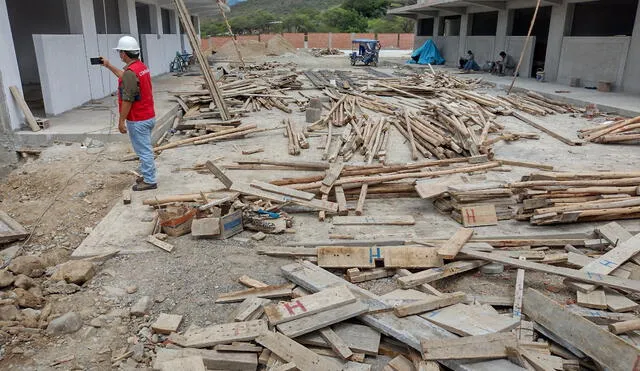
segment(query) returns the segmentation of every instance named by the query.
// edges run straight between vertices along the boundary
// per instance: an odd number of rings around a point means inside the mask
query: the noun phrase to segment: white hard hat
[[[128,36],[124,36],[119,39],[119,40],[118,44],[116,48],[114,48],[115,50],[128,51],[140,51],[140,48],[138,43],[134,37]]]

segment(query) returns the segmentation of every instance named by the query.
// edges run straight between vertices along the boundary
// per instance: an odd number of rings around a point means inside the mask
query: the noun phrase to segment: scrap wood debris
[[[579,137],[592,142],[605,144],[618,143],[636,143],[640,142],[640,116],[630,119],[621,119],[599,125],[593,128],[579,130]]]
[[[462,229],[448,240],[424,240],[418,245],[379,246],[373,241],[354,241],[352,246],[340,246],[341,240],[325,247],[267,247],[260,250],[263,254],[305,259],[281,267],[282,274],[291,284],[272,285],[242,275],[239,280],[247,289],[219,295],[217,303],[235,306],[228,322],[179,332],[179,318],[166,326],[154,325],[154,330],[178,347],[170,350],[157,344],[154,369],[161,369],[177,359],[193,358],[211,368],[249,369],[336,370],[371,370],[375,357],[388,356],[387,370],[417,370],[427,366],[436,369],[457,367],[503,369],[575,369],[605,366],[617,370],[632,370],[640,353],[636,331],[640,322],[634,313],[638,306],[632,293],[640,292],[640,284],[628,277],[637,275],[640,268],[633,259],[640,250],[637,240],[640,234],[623,241],[625,229],[613,222],[597,229],[593,234],[513,237],[503,236],[475,238],[472,230]],[[565,305],[551,299],[538,289],[530,288],[525,278],[515,289],[513,296],[489,296],[463,292],[442,292],[435,287],[440,279],[470,273],[491,262],[520,268],[523,279],[529,270],[566,277],[565,284],[577,289],[578,304]],[[396,282],[398,288],[378,296],[355,283],[390,278]],[[600,234],[616,241],[609,252],[588,248],[587,243]],[[342,269],[348,280],[324,268]],[[606,268],[597,268],[605,260],[611,262]],[[415,266],[416,257],[421,259],[422,269]]]

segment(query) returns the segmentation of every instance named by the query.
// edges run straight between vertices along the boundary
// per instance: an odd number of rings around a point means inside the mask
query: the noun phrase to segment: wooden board
[[[639,306],[636,302],[630,299],[619,293],[612,290],[605,290],[606,305],[607,309],[613,312],[628,312],[638,310]]]
[[[408,215],[390,216],[382,216],[337,216],[333,217],[332,223],[335,225],[415,225],[415,220],[412,216]]]
[[[352,351],[369,355],[376,356],[380,345],[381,334],[368,326],[343,322],[331,327],[334,331],[347,345]],[[328,348],[329,344],[316,332],[298,337],[296,340],[303,344]]]
[[[483,359],[504,358],[507,356],[505,347],[510,346],[517,346],[517,339],[514,333],[509,332],[504,333],[498,333],[450,339],[443,339],[422,341],[423,354],[423,358],[427,360],[466,359]]]
[[[523,311],[530,319],[540,324],[553,333],[611,370],[632,370],[637,367],[640,356],[640,350],[602,328],[581,317],[566,310],[562,306],[538,291],[530,288],[525,293]]]
[[[339,355],[343,359],[349,359],[353,354],[347,343],[341,338],[329,327],[325,327],[318,331],[323,339],[328,343],[335,353]]]
[[[472,236],[474,232],[472,229],[464,228],[459,228],[453,236],[438,249],[438,255],[444,259],[454,259],[455,257],[462,248],[464,244],[468,242]]]
[[[621,243],[630,239],[634,236],[626,230],[626,229],[616,222],[612,222],[605,225],[595,229],[595,232],[600,236],[609,242],[613,247],[617,246]]]
[[[16,86],[9,86],[9,90],[13,96],[16,103],[25,117],[25,120],[31,129],[32,131],[36,132],[41,130],[35,118],[27,104],[23,96]]]
[[[243,322],[252,319],[256,316],[264,312],[263,306],[269,304],[270,300],[257,297],[249,297],[239,304],[234,312],[233,319],[236,322]]]
[[[387,368],[392,370],[393,371],[412,371],[414,370],[413,363],[403,356],[402,355],[398,355],[390,361],[389,362],[385,368],[385,371]]]
[[[577,304],[587,308],[600,309],[604,310],[607,309],[607,304],[604,289],[597,289],[588,293],[577,291]]]
[[[252,187],[275,193],[291,197],[309,201],[315,198],[314,194],[282,186],[279,186],[264,182],[253,180],[250,184]]]
[[[528,269],[562,276],[577,280],[625,290],[640,292],[640,282],[637,281],[612,277],[595,273],[585,272],[567,268],[554,266],[526,261],[522,261],[506,257],[496,254],[486,253],[468,250],[464,253],[471,257],[498,262],[520,268]]]
[[[338,205],[338,215],[343,216],[349,215],[348,214],[348,208],[346,199],[344,191],[342,186],[335,186],[334,188],[335,198],[336,196],[336,201]]]
[[[211,326],[185,333],[182,340],[177,344],[184,347],[201,348],[211,347],[220,344],[228,344],[237,341],[252,341],[257,337],[262,335],[268,331],[267,321],[263,320],[256,320],[254,321],[229,323]]]
[[[220,352],[241,352],[254,353],[258,353],[262,352],[263,348],[258,346],[256,346],[250,343],[235,342],[230,345],[220,344],[215,346],[214,349]]]
[[[295,363],[297,368],[302,371],[310,370],[342,371],[342,367],[325,360],[320,356],[286,336],[278,333],[268,333],[256,338],[256,342],[268,349],[273,353],[287,362],[291,362]]]
[[[493,205],[476,205],[478,206],[462,207],[460,212],[462,216],[463,226],[468,227],[489,226],[498,224],[498,221],[495,206]]]
[[[269,285],[257,280],[250,277],[246,275],[243,275],[238,278],[239,282],[248,287],[253,288],[261,288],[268,287]]]
[[[514,303],[514,297],[506,296],[491,296],[483,295],[467,294],[464,303],[467,304],[474,304],[481,305],[485,304],[493,306],[512,307]]]
[[[468,336],[483,335],[491,333],[508,331],[516,327],[520,320],[498,314],[488,312],[480,307],[463,304],[457,304],[442,309],[436,310],[420,316],[460,336]]]
[[[215,302],[218,303],[224,303],[239,302],[251,297],[267,298],[286,297],[290,297],[292,289],[296,285],[288,284],[275,286],[270,286],[262,288],[253,288],[219,295]]]
[[[405,317],[411,315],[422,313],[448,306],[460,303],[466,298],[466,294],[463,292],[456,292],[452,293],[448,293],[441,296],[434,296],[430,298],[410,303],[397,306],[394,309],[394,313],[399,317]]]
[[[369,306],[361,301],[356,302],[315,314],[302,318],[277,325],[278,330],[287,336],[294,338],[343,321],[365,313],[369,310]]]
[[[409,288],[418,286],[422,284],[432,282],[447,277],[474,269],[486,264],[484,261],[475,260],[473,261],[458,261],[450,263],[438,268],[429,269],[406,276],[397,278],[397,281],[402,288]]]
[[[169,243],[160,240],[154,236],[153,235],[149,235],[146,241],[163,250],[167,252],[172,252],[174,246]]]
[[[0,244],[8,243],[26,238],[29,234],[22,226],[21,224],[16,221],[3,211],[0,211]]]
[[[415,188],[420,197],[424,199],[431,199],[442,196],[448,192],[449,186],[456,184],[462,183],[461,175],[457,175],[450,176],[446,178],[434,178],[423,180],[416,181]]]
[[[595,259],[587,265],[580,269],[580,271],[591,274],[595,273],[603,275],[606,275],[618,268],[640,251],[640,233],[621,243],[617,246],[600,257]],[[571,286],[583,292],[591,292],[598,286],[591,284],[575,283]]]
[[[395,271],[393,269],[379,268],[374,268],[370,270],[361,271],[357,268],[353,268],[358,271],[356,272],[352,271],[351,274],[348,269],[347,274],[348,280],[353,283],[357,283],[389,277],[395,275]]]
[[[222,182],[226,189],[229,189],[233,183],[233,182],[229,177],[224,174],[223,169],[220,168],[214,164],[210,161],[206,161],[205,165],[210,172],[221,182]]]
[[[235,352],[222,352],[214,350],[188,348],[182,349],[170,349],[158,347],[155,351],[156,355],[153,364],[153,370],[160,370],[161,364],[167,361],[192,356],[200,356],[208,370],[229,370],[238,371],[255,370],[258,364],[256,354]]]
[[[291,301],[268,305],[264,307],[265,313],[271,325],[274,325],[309,316],[313,314],[355,302],[356,298],[347,288],[343,286],[327,289],[314,294],[295,299]]]
[[[253,187],[249,184],[240,182],[234,182],[230,189],[243,194],[254,196],[267,200],[283,203],[292,203],[318,210],[324,210],[333,213],[337,213],[338,209],[338,204],[332,202],[315,199],[309,201],[300,199],[296,199],[275,193],[258,189]]]
[[[183,317],[181,315],[161,313],[158,318],[151,326],[152,330],[157,333],[164,334],[171,334],[172,332],[176,332],[181,322]]]
[[[584,318],[589,319],[591,322],[599,324],[608,324],[614,322],[622,321],[631,320],[636,318],[634,314],[630,313],[617,313],[606,311],[585,308],[575,304],[566,306],[569,311]]]
[[[202,357],[196,356],[192,356],[188,357],[180,358],[168,361],[162,363],[160,367],[161,371],[207,371],[203,361]]]
[[[385,268],[422,268],[437,267],[442,265],[442,260],[437,254],[437,249],[432,247],[418,246],[396,246],[392,247],[384,246],[379,247],[375,246],[371,247],[353,246],[355,247],[339,246],[317,247],[318,265],[322,267],[333,268],[376,268],[376,261],[382,261]]]

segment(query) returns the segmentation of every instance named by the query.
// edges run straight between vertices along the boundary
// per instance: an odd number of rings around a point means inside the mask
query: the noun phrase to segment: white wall
[[[474,54],[475,60],[481,68],[487,61],[493,61],[497,59],[497,58],[494,54],[496,36],[467,36],[466,39],[465,55],[466,55],[466,51],[471,50]]]
[[[100,34],[98,37],[98,43],[99,54],[109,60],[114,66],[123,67],[124,63],[120,60],[118,52],[114,50],[121,35],[110,35]],[[109,95],[117,90],[117,78],[107,69],[100,66],[91,66],[88,68],[95,68],[100,71],[100,79],[101,97]]]
[[[145,62],[151,71],[152,76],[154,76],[169,72],[169,63],[175,58],[176,52],[180,51],[180,45],[178,35],[174,34],[167,34],[159,35],[154,34],[150,35],[141,35],[142,42],[141,46]]]
[[[8,119],[11,128],[18,129],[24,117],[15,104],[9,90],[9,86],[17,86],[21,91],[21,80],[16,57],[12,35],[9,22],[8,13],[5,0],[0,0],[0,51],[0,70],[2,85],[0,87],[5,98],[5,102],[0,102],[0,107],[4,106],[7,107]]]
[[[35,47],[44,102],[46,115],[56,115],[80,105],[91,99],[91,94],[89,86],[89,75],[87,69],[87,62],[83,46],[85,38],[81,35],[33,35],[33,40]]]
[[[625,92],[640,93],[640,6],[638,6],[631,42],[628,55],[628,59],[626,64],[624,78],[623,88]]]
[[[624,71],[631,37],[622,36],[620,37],[564,37],[557,81],[561,83],[568,84],[571,78],[580,78],[583,85],[597,86],[598,81],[607,81],[613,84],[615,90],[619,90],[623,83]]]
[[[445,61],[446,66],[457,66],[459,62],[461,56],[459,53],[459,48],[460,36],[437,36],[439,37],[434,37],[434,41]]]
[[[512,56],[515,60],[517,64],[518,62],[527,36],[507,36],[506,43],[505,52]],[[533,47],[536,41],[536,37],[532,36],[530,40],[520,69],[519,76],[527,78],[531,76],[531,71],[533,64]],[[496,53],[495,60],[500,59]]]

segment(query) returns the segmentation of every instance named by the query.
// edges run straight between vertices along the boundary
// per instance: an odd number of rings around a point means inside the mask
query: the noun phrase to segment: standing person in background
[[[124,36],[119,39],[118,46],[114,49],[119,52],[120,59],[126,64],[123,71],[114,66],[106,59],[102,58],[103,65],[113,73],[118,78],[119,130],[122,134],[128,133],[134,150],[139,157],[140,165],[139,169],[142,176],[136,179],[136,183],[132,189],[138,191],[157,189],[156,170],[153,148],[151,142],[151,134],[156,122],[155,117],[153,94],[150,72],[147,66],[140,61],[140,48],[136,39],[130,36]]]

